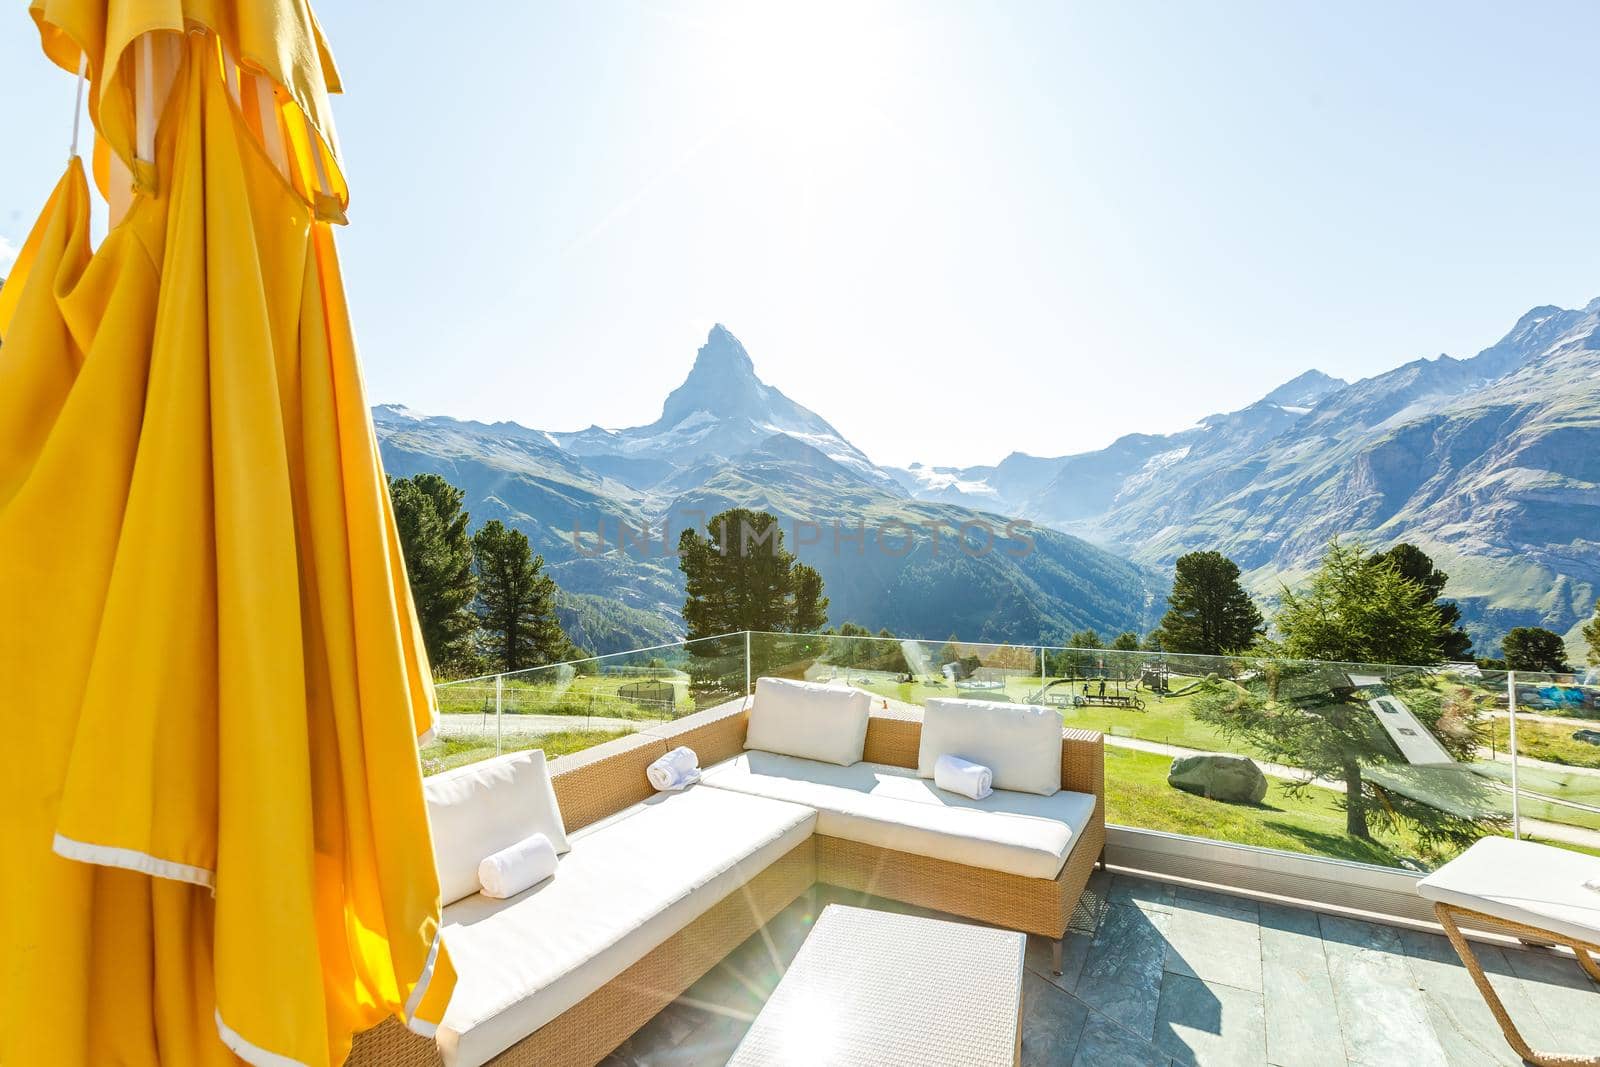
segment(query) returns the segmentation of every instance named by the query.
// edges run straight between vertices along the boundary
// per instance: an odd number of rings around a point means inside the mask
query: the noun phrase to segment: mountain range
[[[1480,652],[1493,651],[1508,628],[1542,625],[1565,634],[1574,653],[1600,588],[1600,303],[1599,298],[1578,310],[1544,305],[1528,311],[1500,341],[1467,359],[1420,359],[1353,384],[1310,370],[1237,411],[1207,417],[1190,429],[1167,435],[1130,434],[1097,451],[1052,458],[1013,454],[993,467],[935,468],[919,466],[890,471],[914,497],[988,507],[1070,531],[1163,572],[1185,551],[1214,547],[1238,561],[1255,593],[1267,600],[1308,573],[1335,534],[1379,548],[1403,539],[1422,546],[1451,577],[1446,594],[1457,601]]]
[[[1160,617],[1175,557],[1196,548],[1218,548],[1239,562],[1253,591],[1267,601],[1307,573],[1335,534],[1379,547],[1404,539],[1420,544],[1452,576],[1448,590],[1483,653],[1512,625],[1542,625],[1575,636],[1600,590],[1600,299],[1581,309],[1534,308],[1500,341],[1469,359],[1421,359],[1353,384],[1310,369],[1236,411],[1213,415],[1176,434],[1130,434],[1097,451],[1048,458],[1014,453],[990,467],[878,467],[827,421],[761,380],[747,351],[725,327],[715,326],[657,420],[642,427],[556,432],[422,415],[391,404],[373,410],[389,473],[438,472],[464,488],[475,524],[496,517],[527,532],[562,587],[562,622],[581,645],[605,651],[644,645],[681,635],[682,578],[666,548],[681,529],[731,505],[765,509],[783,518],[790,548],[824,575],[832,619],[934,639],[953,633],[971,641],[1062,641],[1076,628],[1145,631]],[[985,530],[995,535],[994,548],[981,552]],[[1034,525],[1005,535],[1014,518]]]
[[[437,472],[462,488],[475,525],[494,517],[525,532],[562,590],[561,621],[576,642],[600,652],[637,647],[682,636],[683,580],[671,553],[678,532],[736,505],[771,512],[781,519],[788,547],[822,574],[834,624],[848,621],[902,635],[940,639],[951,634],[974,641],[1063,642],[1077,629],[1145,632],[1160,617],[1168,585],[1160,574],[1061,530],[1010,526],[1011,516],[959,503],[916,499],[822,418],[760,380],[745,348],[726,328],[714,326],[683,383],[666,398],[660,419],[643,427],[552,433],[503,422],[490,424],[423,415],[392,404],[373,409],[385,466],[392,476]]]

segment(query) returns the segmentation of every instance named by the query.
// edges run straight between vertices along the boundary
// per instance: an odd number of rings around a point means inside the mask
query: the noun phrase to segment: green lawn
[[[1255,805],[1217,801],[1182,792],[1168,785],[1166,779],[1171,760],[1164,755],[1106,746],[1107,821],[1131,827],[1172,832],[1240,844],[1340,858],[1389,867],[1418,866],[1415,849],[1400,840],[1380,834],[1376,840],[1365,841],[1345,833],[1345,815],[1334,792],[1312,787],[1293,797],[1282,780],[1270,779],[1265,802]]]
[[[1144,709],[1099,707],[1091,706],[1062,708],[1066,725],[1099,731],[1114,736],[1130,737],[1204,750],[1255,753],[1241,741],[1227,739],[1218,728],[1195,720],[1190,706],[1196,694],[1162,698],[1147,690],[1124,687],[1123,692],[1137,695],[1146,702]],[[930,698],[974,696],[948,685],[932,685],[924,681],[909,683],[886,682],[867,679],[857,683],[871,692],[897,700],[922,705]],[[1040,689],[1041,679],[1035,676],[1009,679],[1003,692],[1011,702],[1022,703]],[[1174,677],[1171,685],[1176,689],[1186,686],[1195,679]],[[1063,684],[1052,691],[1064,693],[1069,687]],[[1110,685],[1107,692],[1117,692],[1116,687]]]
[[[1600,807],[1600,775],[1523,765],[1519,768],[1518,781],[1522,790]],[[1473,765],[1475,773],[1494,778],[1509,787],[1512,778],[1510,764],[1502,762],[1480,762]]]
[[[1348,835],[1338,793],[1312,786],[1294,797],[1283,780],[1270,778],[1267,796],[1260,805],[1230,803],[1199,797],[1175,789],[1165,782],[1171,759],[1162,755],[1106,746],[1107,822],[1136,828],[1159,830],[1234,843],[1350,860],[1389,867],[1432,868],[1456,854],[1450,848],[1428,856],[1411,835],[1374,830],[1374,840],[1364,840]],[[1572,809],[1557,817],[1552,806],[1524,799],[1523,812],[1529,817],[1589,826],[1574,819]],[[1599,856],[1600,850],[1551,841],[1558,846]]]
[[[505,714],[590,715],[643,720],[669,718],[697,710],[686,675],[674,671],[659,680],[624,674],[577,675],[559,682],[552,671],[547,678],[541,673],[531,678],[506,679],[500,698]],[[496,691],[493,679],[440,684],[436,691],[441,714],[494,714]],[[631,700],[621,694],[622,686],[639,681],[660,681],[672,686],[670,703]]]
[[[1600,746],[1573,739],[1572,734],[1579,730],[1600,731],[1600,724],[1590,720],[1574,719],[1571,725],[1550,723],[1519,718],[1517,725],[1517,749],[1519,754],[1546,761],[1581,767],[1600,768]],[[1509,743],[1509,721],[1496,716],[1492,722],[1493,748],[1500,753],[1506,751]]]
[[[490,758],[496,754],[494,742],[475,738],[449,738],[434,741],[421,749],[420,754],[424,777],[460,766]],[[548,759],[579,751],[624,735],[630,731],[583,731],[573,730],[534,736],[519,736],[506,742],[501,752],[510,752],[542,748]]]

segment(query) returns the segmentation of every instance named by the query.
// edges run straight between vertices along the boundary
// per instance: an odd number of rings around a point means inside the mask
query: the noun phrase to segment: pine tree
[[[1386,551],[1369,557],[1374,566],[1391,565],[1404,577],[1416,582],[1424,591],[1425,599],[1436,604],[1440,614],[1439,654],[1445,661],[1456,662],[1470,661],[1472,654],[1472,638],[1460,627],[1461,611],[1454,602],[1440,599],[1448,580],[1448,574],[1437,569],[1430,557],[1414,544],[1400,542]]]
[[[1565,645],[1561,635],[1544,628],[1534,627],[1517,627],[1510,630],[1503,642],[1504,656],[1507,669],[1520,671],[1543,672],[1563,672],[1567,669]]]
[[[407,572],[427,654],[436,671],[443,673],[470,673],[477,667],[472,639],[479,623],[471,608],[478,589],[473,567],[473,544],[467,529],[469,516],[462,506],[465,493],[438,475],[426,473],[403,479],[389,479],[389,490]]]
[[[511,671],[560,661],[568,657],[573,648],[561,629],[555,614],[556,584],[543,570],[543,556],[533,556],[527,535],[491,519],[472,538],[478,573],[480,620],[490,658],[498,671]]]
[[[1274,623],[1280,637],[1269,646],[1289,657],[1355,663],[1429,665],[1441,662],[1440,634],[1442,628],[1440,611],[1422,586],[1401,574],[1394,566],[1372,566],[1372,558],[1357,545],[1344,545],[1336,538],[1331,542],[1317,572],[1303,591],[1284,588]]]
[[[1240,582],[1240,568],[1231,560],[1216,551],[1199,551],[1183,555],[1176,561],[1174,582],[1167,611],[1160,624],[1158,642],[1164,650],[1176,653],[1218,655],[1240,651],[1249,647],[1261,633],[1263,620],[1261,614]]]
[[[826,626],[829,598],[823,594],[823,581],[820,573],[808,565],[797,563],[792,566],[791,576],[793,587],[793,615],[789,626],[795,633],[818,633]]]
[[[685,577],[686,597],[683,613],[690,640],[738,631],[775,632],[818,631],[825,624],[827,603],[819,573],[797,561],[786,549],[779,521],[772,514],[735,507],[709,519],[706,537],[693,530],[684,530],[679,539],[679,565]]]
[[[1120,633],[1114,640],[1111,646],[1112,650],[1127,651],[1139,651],[1141,643],[1138,634],[1131,631]]]
[[[1584,625],[1580,632],[1588,647],[1587,662],[1591,665],[1600,666],[1600,600],[1597,599],[1594,617]]]
[[[1071,647],[1082,649],[1101,649],[1105,647],[1100,635],[1093,628],[1077,631],[1071,636],[1069,643]]]

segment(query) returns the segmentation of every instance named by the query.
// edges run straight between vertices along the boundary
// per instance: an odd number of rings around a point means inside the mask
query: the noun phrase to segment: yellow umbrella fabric
[[[124,115],[122,88],[91,91],[91,117],[138,194],[97,250],[89,249],[89,180],[75,158],[53,193],[0,294],[0,654],[17,762],[0,795],[6,869],[0,872],[0,1063],[178,1063],[339,1064],[354,1034],[393,1014],[431,1035],[455,982],[438,934],[438,893],[416,749],[433,722],[432,690],[359,372],[329,220],[342,218],[345,194],[325,110],[333,65],[307,8],[287,1],[50,3],[34,6],[48,54],[75,71],[81,45],[92,77],[127,80],[136,106]]]

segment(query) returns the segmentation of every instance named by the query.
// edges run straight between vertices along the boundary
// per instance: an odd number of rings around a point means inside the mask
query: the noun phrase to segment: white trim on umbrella
[[[415,1013],[419,1007],[434,973],[442,937],[442,930],[436,930],[423,969],[413,990],[404,1007],[405,1025],[413,1032],[424,1037],[433,1038],[439,1024],[415,1018]]]
[[[166,860],[132,849],[81,842],[58,833],[53,838],[53,851],[63,858],[97,865],[127,869],[157,877],[201,886],[215,892],[215,873],[205,868]]]
[[[233,1053],[254,1067],[308,1067],[303,1062],[258,1047],[248,1041],[226,1024],[221,1015],[220,1010],[214,1010],[214,1019],[220,1039]]]

